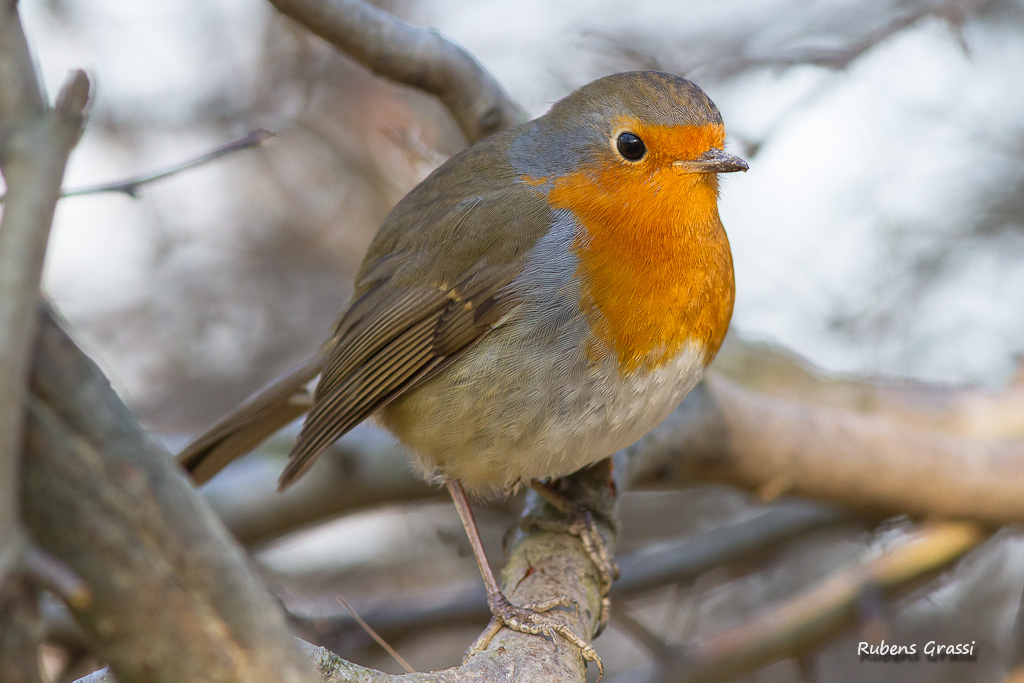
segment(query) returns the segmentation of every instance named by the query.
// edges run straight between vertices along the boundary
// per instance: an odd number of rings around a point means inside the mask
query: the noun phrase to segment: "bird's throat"
[[[733,309],[734,281],[730,248],[717,211],[717,178],[712,174],[683,173],[669,169],[643,174],[623,174],[620,169],[614,173],[579,172],[555,180],[548,199],[554,208],[571,209],[581,229],[574,245],[581,285],[581,306],[595,332],[595,352],[601,347],[615,349],[622,374],[659,368],[675,358],[687,345],[696,344],[705,354],[705,362],[712,360],[725,335]]]

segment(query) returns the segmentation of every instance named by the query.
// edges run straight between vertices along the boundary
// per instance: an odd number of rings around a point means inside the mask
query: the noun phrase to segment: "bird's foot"
[[[464,661],[485,650],[497,633],[505,627],[521,633],[544,636],[553,640],[558,635],[577,648],[584,660],[594,662],[598,668],[600,680],[604,673],[603,663],[591,644],[580,637],[564,623],[553,616],[545,613],[558,607],[572,609],[578,612],[578,606],[573,600],[564,596],[520,606],[512,604],[501,592],[487,596],[492,618],[487,627],[465,653]]]
[[[604,630],[610,615],[610,592],[613,581],[619,578],[619,569],[598,529],[597,525],[589,509],[562,497],[557,505],[566,517],[561,520],[535,516],[524,516],[520,521],[520,525],[524,530],[537,529],[568,534],[579,538],[585,552],[597,570],[599,577],[602,602],[599,623],[595,632],[595,638]]]

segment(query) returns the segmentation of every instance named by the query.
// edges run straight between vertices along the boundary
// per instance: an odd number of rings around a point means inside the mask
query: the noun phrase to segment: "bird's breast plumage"
[[[580,229],[569,248],[577,257],[577,276],[582,284],[580,304],[597,339],[615,349],[624,375],[641,368],[653,369],[669,363],[683,347],[694,344],[705,349],[709,363],[723,341],[731,317],[734,300],[734,281],[731,250],[717,210],[718,176],[677,171],[670,158],[647,160],[643,166],[599,164],[555,177],[523,177],[524,182],[544,189],[550,207],[570,213]],[[720,125],[645,127],[634,124],[629,128],[641,131],[653,149],[691,150],[693,155],[724,143],[724,132]]]
[[[701,377],[707,358],[704,345],[686,340],[657,366],[638,367],[624,374],[613,342],[593,329],[592,316],[586,310],[577,249],[585,229],[570,211],[554,209],[550,229],[527,255],[522,273],[509,285],[519,303],[488,335],[486,344],[476,345],[444,372],[389,404],[380,414],[384,424],[415,452],[426,471],[457,478],[469,491],[482,495],[498,494],[530,479],[565,475],[624,448],[662,421]]]

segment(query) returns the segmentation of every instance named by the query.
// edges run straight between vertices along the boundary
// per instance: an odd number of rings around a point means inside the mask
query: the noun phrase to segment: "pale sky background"
[[[929,19],[891,39],[840,72],[814,67],[762,71],[725,83],[699,81],[719,105],[734,140],[768,138],[746,174],[726,177],[720,207],[734,249],[738,291],[734,328],[748,337],[779,342],[832,371],[999,384],[1008,380],[1024,341],[1024,217],[1013,237],[956,251],[951,271],[884,329],[850,333],[831,324],[837,316],[852,318],[901,293],[897,283],[920,246],[956,240],[969,226],[974,180],[1008,171],[1007,140],[1024,141],[1024,47],[1020,26],[966,27],[967,53],[954,32],[941,21]],[[97,108],[134,108],[154,118],[154,134],[142,164],[88,134],[71,162],[67,187],[110,180],[184,159],[224,140],[160,134],[161,121],[175,121],[175,110],[225,87],[243,94],[253,87],[251,66],[267,21],[285,21],[260,0],[212,0],[208,2],[96,0],[81,4],[67,24],[54,24],[32,0],[20,4],[43,73],[52,92],[68,68],[83,67],[97,80]],[[751,59],[785,50],[823,46],[804,44],[793,20],[816,24],[847,16],[855,23],[864,2],[727,2],[495,1],[438,0],[411,4],[408,20],[433,26],[469,49],[534,116],[570,90],[609,70],[601,36],[624,28],[651,38],[642,45],[672,65],[698,35],[756,36],[739,47]],[[141,201],[115,196],[69,199],[60,205],[47,271],[46,287],[72,322],[152,294],[145,263],[161,241],[145,225],[177,193],[177,210],[195,238],[181,258],[208,259],[226,237],[217,233],[219,218],[242,198],[229,196],[232,164],[251,163],[240,156],[146,191]],[[133,391],[137,368],[119,359],[115,350],[97,350],[106,367]],[[239,120],[239,132],[260,126],[275,129],[274,120]],[[1021,173],[1022,150],[1016,148],[1016,173]],[[209,43],[210,25],[221,40]]]

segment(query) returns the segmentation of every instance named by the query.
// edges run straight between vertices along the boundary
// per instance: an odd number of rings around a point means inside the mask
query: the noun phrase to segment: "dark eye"
[[[632,161],[636,161],[642,158],[646,152],[646,147],[640,138],[632,132],[623,132],[618,136],[617,143],[617,148],[620,154],[626,159]]]

